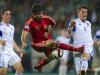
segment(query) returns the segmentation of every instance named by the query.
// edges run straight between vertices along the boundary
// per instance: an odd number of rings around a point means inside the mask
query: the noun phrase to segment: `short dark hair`
[[[32,7],[32,13],[35,13],[43,11],[43,6],[39,5],[35,5],[33,6]]]
[[[77,6],[77,11],[79,11],[83,8],[84,9],[88,9],[88,8],[85,4],[81,4]]]
[[[1,9],[1,15],[2,15],[7,11],[11,11],[11,9],[9,8],[5,8]]]

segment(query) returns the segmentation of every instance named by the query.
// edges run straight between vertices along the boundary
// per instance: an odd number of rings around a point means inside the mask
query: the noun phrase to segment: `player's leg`
[[[83,46],[76,48],[70,45],[58,42],[59,41],[54,40],[50,39],[52,40],[47,40],[45,45],[49,47],[53,47],[54,49],[57,48],[64,50],[74,51],[79,52],[83,52],[84,50],[84,46]]]
[[[23,75],[23,68],[21,62],[22,61],[18,61],[17,63],[13,65],[13,66],[16,71],[15,75]]]
[[[95,51],[94,51],[92,46],[86,46],[84,52],[81,57],[82,57],[81,60],[81,70],[80,74],[82,75],[86,75],[87,70],[88,68],[88,60],[90,60],[92,58],[90,57],[94,55]]]
[[[5,67],[1,67],[3,68],[0,68],[0,75],[7,75],[7,69],[9,68]]]
[[[41,68],[53,60],[58,58],[62,56],[61,54],[60,56],[60,50],[59,49],[57,50],[53,50],[55,51],[48,50],[44,52],[47,57],[45,57],[42,59],[41,60],[35,67],[34,65],[34,69],[36,69],[40,72],[41,72]]]
[[[37,49],[42,51],[43,50],[45,50],[42,48],[50,49],[50,47],[53,51],[54,50],[58,48],[64,50],[74,51],[79,52],[83,52],[84,50],[84,46],[83,46],[76,48],[72,46],[67,44],[61,43],[55,40],[49,39],[49,40],[41,42],[42,43],[32,43],[32,47],[36,49],[37,51]],[[38,49],[38,48],[39,48],[40,49]]]
[[[91,56],[87,53],[83,53],[82,55],[81,64],[81,68],[80,75],[86,75],[86,72],[88,68],[88,61],[90,57]]]
[[[52,54],[51,50],[48,50],[44,52],[47,57],[43,57],[40,61],[35,67],[34,65],[34,69],[37,69],[39,73],[40,72],[41,72],[43,66],[44,66],[54,59],[55,59],[54,55],[53,57]]]
[[[67,51],[63,51],[63,55],[60,60],[59,73],[59,75],[67,75],[67,68],[68,56],[69,52]]]
[[[16,71],[15,75],[23,75],[23,66],[22,66],[20,57],[15,53],[14,52],[10,59],[9,64],[9,65],[13,66],[13,67]]]
[[[9,59],[9,55],[6,54],[5,51],[0,52],[3,54],[0,54],[0,75],[6,75],[7,74],[8,64]]]
[[[75,65],[77,75],[80,75],[81,63],[81,54],[79,53],[75,53],[77,52],[73,53]]]

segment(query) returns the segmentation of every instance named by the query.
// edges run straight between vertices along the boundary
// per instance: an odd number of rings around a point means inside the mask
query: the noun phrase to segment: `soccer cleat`
[[[38,72],[42,72],[42,67],[40,67],[34,66],[34,70]]]
[[[86,75],[86,72],[83,70],[82,70],[80,75]]]

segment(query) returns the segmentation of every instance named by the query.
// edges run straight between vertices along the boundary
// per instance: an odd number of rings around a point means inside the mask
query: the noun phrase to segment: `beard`
[[[35,20],[40,21],[43,19],[40,17],[37,18],[35,18]]]

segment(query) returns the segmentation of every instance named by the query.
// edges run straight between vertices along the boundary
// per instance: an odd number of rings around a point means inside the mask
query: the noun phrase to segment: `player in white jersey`
[[[60,59],[59,74],[60,75],[67,75],[67,67],[68,57],[69,51],[61,51],[63,55]],[[67,34],[65,30],[61,30],[60,33],[60,35],[55,39],[58,41],[62,43],[69,44],[70,40],[69,38],[66,38]]]
[[[72,35],[73,37],[74,43],[72,44],[76,47],[78,47],[84,45],[85,49],[83,53],[82,54],[78,53],[74,53],[75,63],[77,74],[78,75],[86,75],[86,72],[88,68],[88,61],[91,57],[93,53],[93,41],[91,31],[91,23],[90,22],[86,20],[88,11],[87,7],[84,5],[79,5],[77,9],[78,18],[77,19],[73,19],[70,23],[68,30],[69,35]]]
[[[7,75],[7,71],[8,65],[9,65],[13,66],[16,71],[15,75],[23,75],[23,67],[22,66],[20,57],[14,52],[13,48],[17,49],[16,50],[16,52],[17,52],[22,56],[23,51],[18,47],[13,38],[14,36],[14,26],[9,23],[11,19],[11,13],[10,9],[2,9],[1,11],[1,15],[2,21],[0,23],[0,75]]]

